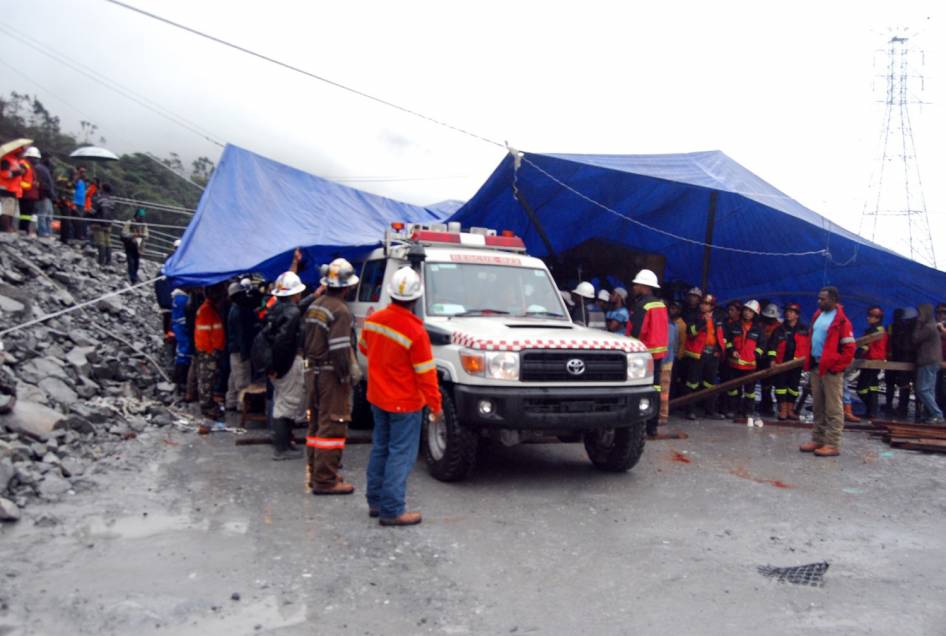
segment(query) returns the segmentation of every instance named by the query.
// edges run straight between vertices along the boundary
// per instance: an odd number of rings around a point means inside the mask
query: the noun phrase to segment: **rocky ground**
[[[17,400],[12,413],[0,416],[0,521],[17,521],[22,509],[36,500],[55,501],[67,493],[85,490],[98,461],[116,453],[123,443],[151,427],[171,426],[175,420],[169,407],[174,399],[173,387],[150,360],[160,361],[164,344],[152,284],[0,336],[3,346],[0,382],[16,389]],[[4,234],[0,238],[0,332],[41,317],[53,314],[129,286],[122,253],[112,256],[116,264],[103,269],[96,264],[94,248],[78,243],[68,246],[54,240],[30,239]],[[156,263],[142,262],[140,274],[142,282],[158,275]]]

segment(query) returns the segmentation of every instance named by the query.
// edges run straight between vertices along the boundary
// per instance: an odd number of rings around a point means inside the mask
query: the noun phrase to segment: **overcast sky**
[[[946,25],[935,2],[637,2],[307,2],[223,0],[127,0],[131,4],[447,122],[528,151],[636,154],[718,149],[832,221],[857,231],[878,149],[881,128],[884,60],[880,53],[892,27],[908,28],[926,61],[913,69],[925,75],[925,92],[916,83],[914,93],[929,104],[911,107],[912,122],[940,269],[946,261],[946,181],[941,176],[946,165]],[[470,197],[504,155],[502,150],[253,58],[99,0],[42,0],[4,3],[4,27],[172,113],[215,140],[232,143],[325,177],[369,179],[348,184],[418,204]],[[178,152],[188,160],[202,154],[217,160],[221,148],[0,31],[0,62],[17,67],[30,81],[0,63],[0,89],[33,92],[76,133],[81,119],[94,120],[114,151]]]

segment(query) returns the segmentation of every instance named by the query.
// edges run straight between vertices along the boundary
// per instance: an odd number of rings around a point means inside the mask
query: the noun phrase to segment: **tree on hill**
[[[118,161],[99,163],[92,167],[87,165],[88,173],[103,182],[108,182],[117,196],[156,203],[196,209],[202,191],[187,182],[187,178],[201,186],[205,186],[214,168],[213,160],[203,156],[192,162],[189,175],[178,153],[171,153],[167,159],[158,159],[146,153],[123,154]],[[78,147],[91,144],[106,144],[106,139],[98,134],[98,127],[94,122],[80,121],[81,130],[78,135],[62,132],[59,117],[52,114],[36,96],[13,91],[6,97],[0,96],[0,142],[22,137],[31,138],[44,155],[52,159],[57,175],[68,177],[79,164],[67,156]],[[184,226],[191,220],[187,215],[153,209],[148,211],[148,220],[153,223]],[[119,207],[122,218],[131,218],[135,207]],[[183,229],[161,228],[164,234],[178,236],[183,233]]]

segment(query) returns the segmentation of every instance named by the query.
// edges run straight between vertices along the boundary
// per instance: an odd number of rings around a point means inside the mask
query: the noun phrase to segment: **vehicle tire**
[[[600,470],[608,472],[627,472],[636,465],[642,455],[645,443],[645,422],[639,422],[627,428],[609,429],[601,429],[593,431],[589,431],[584,434],[584,446],[591,462]]]
[[[434,424],[426,418],[423,427],[423,446],[425,459],[432,476],[441,481],[460,481],[471,475],[476,465],[478,438],[475,432],[460,425],[455,406],[449,393],[441,386],[442,404],[444,416],[441,424]]]

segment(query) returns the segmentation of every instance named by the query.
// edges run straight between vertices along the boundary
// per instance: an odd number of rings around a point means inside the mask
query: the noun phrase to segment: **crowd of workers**
[[[306,266],[298,250],[289,269],[270,286],[260,279],[244,278],[207,287],[169,290],[166,280],[156,282],[156,291],[165,316],[165,328],[176,340],[175,381],[187,400],[199,402],[201,413],[213,424],[202,424],[202,434],[223,426],[224,411],[244,408],[239,395],[253,382],[266,383],[275,460],[299,459],[303,454],[293,443],[292,429],[299,424],[307,425],[305,489],[315,495],[349,495],[355,487],[341,477],[340,469],[353,409],[353,389],[361,382],[361,371],[355,356],[356,347],[367,357],[370,376],[367,393],[374,421],[372,450],[367,469],[367,498],[370,516],[389,526],[410,525],[421,522],[421,514],[405,510],[406,482],[416,456],[425,407],[433,418],[441,417],[441,400],[429,336],[412,308],[423,292],[419,275],[408,267],[395,273],[388,289],[392,304],[368,317],[356,343],[353,317],[346,300],[359,279],[350,263],[340,258],[321,269],[321,285],[308,293],[298,274]]]
[[[689,289],[684,302],[662,300],[655,295],[660,287],[655,273],[643,269],[633,281],[632,294],[622,287],[595,292],[593,284],[583,281],[572,292],[562,292],[576,322],[642,339],[654,357],[655,382],[659,380],[663,403],[659,419],[667,419],[669,398],[716,388],[717,384],[738,379],[796,359],[805,360],[801,366],[731,388],[721,394],[709,390],[701,404],[704,417],[749,423],[755,414],[797,421],[809,393],[814,397],[815,436],[803,449],[824,456],[838,455],[843,422],[857,422],[851,393],[852,375],[857,374],[856,393],[864,404],[866,418],[878,417],[880,393],[885,393],[884,414],[907,418],[911,389],[916,395],[916,420],[943,425],[943,410],[946,406],[946,375],[941,367],[946,353],[946,304],[922,306],[897,309],[889,326],[884,326],[884,311],[879,305],[868,308],[863,343],[857,347],[852,325],[839,302],[839,292],[828,286],[818,295],[818,309],[809,325],[802,320],[800,304],[790,303],[783,308],[767,301],[732,301],[720,308],[715,296],[696,288]],[[885,391],[881,390],[880,369],[866,368],[856,372],[850,365],[854,359],[914,363],[915,371],[884,371]],[[686,419],[696,420],[698,406],[691,401],[686,407]],[[648,434],[656,435],[657,418],[648,424]],[[809,380],[803,388],[803,371]],[[761,399],[756,407],[757,386]]]
[[[111,244],[112,228],[118,219],[111,185],[87,176],[85,167],[79,166],[58,177],[52,162],[36,146],[22,146],[10,150],[0,157],[0,231],[42,238],[51,237],[58,223],[61,241],[88,241],[96,248],[100,266],[111,266]],[[121,226],[119,236],[125,252],[129,281],[137,284],[140,261],[148,235],[144,208],[138,208],[132,218]]]

